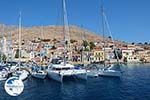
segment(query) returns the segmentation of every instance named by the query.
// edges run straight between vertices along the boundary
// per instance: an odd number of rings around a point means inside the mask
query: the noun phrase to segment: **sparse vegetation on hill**
[[[26,40],[32,40],[37,38],[44,39],[55,39],[59,40],[64,38],[63,33],[63,27],[61,26],[49,26],[41,27],[43,26],[39,26],[35,27],[22,27],[22,40],[28,41]],[[91,40],[97,41],[101,40],[101,37],[92,32],[90,32],[84,29],[82,29],[78,27],[74,26],[70,26],[69,30],[70,36],[72,40],[76,40],[78,41],[82,40],[83,37],[88,40],[90,41]],[[7,37],[9,32],[13,33],[12,34],[12,39],[14,40],[18,40],[18,28],[14,26],[8,26],[4,25],[4,32],[6,37]],[[0,30],[2,33],[3,29],[3,25],[0,25]],[[1,34],[0,36],[2,37]]]
[[[43,41],[54,41],[54,42],[63,40],[64,39],[63,30],[63,26],[56,26],[53,25],[49,26],[42,26],[26,27],[22,27],[22,34],[21,36],[23,41],[24,39],[24,43],[28,43],[26,42],[30,40],[32,41],[38,39],[42,40]],[[85,40],[89,42],[91,41],[94,42],[101,42],[103,41],[103,37],[99,35],[96,34],[96,33],[89,31],[86,29],[81,28],[76,26],[70,26],[69,29],[71,43],[78,42],[82,44],[83,40]],[[4,29],[4,36],[8,37],[8,33],[11,32],[12,34],[12,40],[14,41],[18,41],[18,27],[16,26],[11,26],[13,25],[9,26],[0,24],[0,32],[2,33]],[[128,43],[122,41],[116,40],[115,39],[115,43],[118,47],[119,46],[127,45]],[[105,39],[105,43],[112,43],[111,38],[113,37],[107,36]],[[0,34],[0,39],[2,36],[2,34]],[[147,41],[145,44],[146,45],[148,45]],[[147,48],[147,47],[148,46],[144,47]],[[93,49],[93,44],[92,47]]]

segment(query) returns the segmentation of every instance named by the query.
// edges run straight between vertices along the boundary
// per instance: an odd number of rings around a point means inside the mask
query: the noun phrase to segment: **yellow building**
[[[104,61],[105,57],[105,55],[103,50],[99,48],[96,48],[92,50],[90,58],[91,62],[99,62]]]

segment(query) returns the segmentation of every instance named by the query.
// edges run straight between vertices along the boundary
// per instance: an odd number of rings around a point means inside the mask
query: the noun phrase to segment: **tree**
[[[6,61],[7,58],[5,54],[0,54],[0,59],[3,61]],[[1,58],[2,58],[3,59],[1,59]]]
[[[38,40],[40,40],[42,39],[38,37]]]
[[[146,45],[149,43],[147,42],[143,43]]]
[[[90,50],[92,50],[95,46],[94,42],[91,41],[89,44],[90,46]]]
[[[132,42],[132,46],[133,45],[136,43]]]
[[[55,45],[54,47],[53,45],[51,49],[56,49]]]
[[[110,36],[107,37],[110,39],[112,39],[112,37]]]
[[[126,57],[122,60],[125,62],[127,62],[127,57]]]
[[[71,39],[70,42],[71,43],[78,42],[75,40]]]
[[[122,54],[121,50],[114,50],[114,58],[116,59],[119,58],[117,59],[121,59],[122,58]],[[117,57],[117,56],[118,56],[119,57]]]
[[[83,44],[82,45],[83,47],[83,51],[90,51],[90,46],[88,42],[89,41],[83,40]]]
[[[19,58],[19,49],[16,50],[15,58]]]
[[[85,48],[84,51],[90,51],[89,48]]]
[[[141,41],[140,43],[139,41],[138,45],[142,45]]]
[[[83,44],[82,44],[86,49],[88,45],[89,45],[87,41],[85,40],[83,40]]]
[[[57,40],[55,37],[52,41],[56,42]]]

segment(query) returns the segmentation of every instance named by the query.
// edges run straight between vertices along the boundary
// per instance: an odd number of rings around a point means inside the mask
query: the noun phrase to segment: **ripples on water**
[[[24,82],[25,86],[24,92],[19,96],[17,97],[12,97],[7,94],[4,89],[4,82],[0,82],[0,100],[150,100],[150,67],[149,63],[144,65],[133,65],[123,66],[122,68],[124,72],[122,77],[120,78],[101,77],[95,78],[88,78],[87,82],[78,80],[77,79],[69,81],[66,81],[62,84],[61,84],[50,79],[41,80],[30,77]]]

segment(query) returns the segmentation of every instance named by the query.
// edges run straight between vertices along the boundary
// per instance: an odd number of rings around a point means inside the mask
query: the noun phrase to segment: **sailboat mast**
[[[20,69],[21,61],[21,23],[22,25],[21,21],[22,21],[21,15],[21,11],[19,14],[19,67]]]
[[[71,50],[69,49],[70,45],[69,47],[70,44],[69,33],[68,20],[67,15],[66,4],[66,0],[63,0],[63,19],[64,23],[63,21],[64,26],[63,24],[64,28],[63,26],[64,38],[64,65],[66,65],[66,63],[67,51]],[[70,57],[69,58],[70,60]]]
[[[105,66],[105,62],[106,58],[105,53],[105,29],[104,25],[105,27],[104,18],[104,13],[103,0],[101,0],[102,4],[101,5],[101,10],[102,22],[102,27],[103,39],[103,45],[104,57],[104,68]]]
[[[42,38],[40,42],[40,69],[42,65],[42,58],[43,46],[44,45],[42,41],[44,40],[44,34],[43,36],[44,32],[43,28],[44,28],[42,24],[42,31],[41,29]]]
[[[12,33],[10,31],[10,35],[11,39],[10,42],[11,54],[11,63],[13,59],[13,54],[12,41]]]
[[[9,45],[8,43],[9,49],[9,61],[13,62],[12,61],[12,35],[10,31],[8,35],[10,36],[8,36],[9,40]]]
[[[84,64],[84,48],[83,43],[85,40],[85,31],[83,30],[83,26],[81,26],[82,30],[81,35],[82,40],[81,38],[82,42],[82,45],[81,56],[82,63]]]
[[[3,62],[4,52],[4,23],[2,26],[3,31],[2,29],[2,45],[1,58],[1,63],[5,63]]]
[[[117,49],[115,43],[114,38],[113,40],[112,32],[111,32],[109,24],[106,16],[104,12],[105,11],[101,11],[103,12],[103,21],[104,19],[103,23],[105,21],[106,26],[108,29],[108,31],[111,37],[111,41],[113,42],[114,46],[113,45],[114,54],[115,54],[117,59],[117,63],[120,64],[119,59],[118,52],[115,50]]]
[[[44,40],[44,26],[42,25],[41,33],[42,35],[42,40]]]

